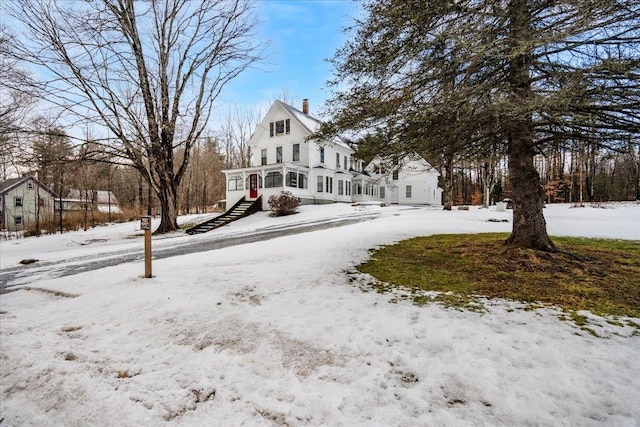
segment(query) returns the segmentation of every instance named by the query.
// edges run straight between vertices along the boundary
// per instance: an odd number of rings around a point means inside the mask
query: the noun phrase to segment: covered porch
[[[268,199],[270,195],[276,195],[283,191],[290,191],[296,196],[302,199],[309,198],[309,192],[308,185],[310,168],[290,163],[276,164],[257,166],[239,169],[222,170],[226,177],[226,206],[231,206],[244,197],[248,200],[255,200],[262,195],[262,210],[268,209]]]

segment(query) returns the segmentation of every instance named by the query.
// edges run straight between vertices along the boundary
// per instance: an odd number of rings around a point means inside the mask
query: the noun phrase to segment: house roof
[[[96,190],[97,198],[97,203],[100,204],[115,204],[115,205],[119,204],[119,203],[112,191],[102,190]]]
[[[321,121],[301,111],[294,107],[279,100],[275,101],[290,113],[293,117],[297,119],[300,124],[310,133],[316,132],[322,123]]]
[[[54,197],[58,197],[52,190],[32,176],[26,176],[28,177],[14,178],[10,179],[0,182],[0,194],[4,194],[25,183],[30,180],[31,180],[37,185],[44,190],[49,193]]]
[[[416,152],[411,152],[413,153],[408,153],[402,157],[401,163],[403,165],[410,161],[417,161],[425,165],[425,170],[436,173],[439,177],[440,174],[434,166],[432,165],[423,157]],[[385,161],[390,162],[393,160],[393,156],[385,156],[377,155],[366,165],[365,169],[371,168],[370,167]]]
[[[25,181],[29,178],[28,177],[25,177],[21,178],[14,178],[6,180],[7,181],[0,182],[0,193],[4,193],[19,185],[20,185],[20,183]]]
[[[318,131],[323,122],[320,120],[294,107],[279,100],[276,100],[275,103],[280,105],[284,109],[293,117],[307,130],[310,135]],[[337,137],[335,141],[331,141],[334,143],[338,143],[346,147],[352,149],[341,137]]]
[[[72,199],[76,199],[81,200],[89,198],[98,204],[107,204],[118,205],[119,202],[112,191],[104,190],[86,190],[82,191],[78,189],[70,189],[68,197]]]

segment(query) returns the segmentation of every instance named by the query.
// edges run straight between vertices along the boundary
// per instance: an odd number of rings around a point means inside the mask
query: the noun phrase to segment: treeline
[[[537,155],[534,160],[546,197],[546,203],[588,203],[614,201],[640,200],[640,147],[630,142],[626,150],[616,151],[595,146],[552,147],[544,153]],[[493,202],[512,197],[512,190],[509,180],[506,156],[498,156],[494,162],[488,162],[484,159],[465,159],[456,161],[451,169],[450,183],[453,203],[457,205],[466,204],[481,205],[486,203],[485,193],[489,190],[489,199]],[[446,188],[446,170],[440,168],[443,175],[442,184]],[[487,177],[492,181],[488,184]]]
[[[77,146],[62,129],[45,126],[43,119],[38,119],[33,126],[39,131],[31,136],[21,135],[20,150],[14,150],[11,158],[3,157],[2,178],[7,179],[9,173],[19,171],[23,174],[33,175],[64,199],[74,190],[83,194],[93,190],[104,190],[113,192],[125,213],[124,218],[134,218],[143,214],[158,215],[160,207],[156,195],[136,170],[116,162],[100,151],[101,145],[88,142]],[[535,157],[535,164],[545,191],[547,203],[580,203],[635,200],[640,200],[640,154],[637,147],[630,143],[626,151],[614,151],[592,146],[555,147]],[[218,202],[225,198],[225,179],[221,170],[249,166],[251,153],[247,144],[259,117],[256,111],[242,112],[237,108],[229,114],[217,134],[197,141],[191,153],[191,163],[179,187],[178,207],[181,214],[201,214],[218,211]],[[441,186],[450,188],[452,201],[456,205],[468,204],[475,205],[490,203],[513,197],[505,156],[494,155],[490,158],[455,159],[449,172],[439,164],[441,172]]]
[[[79,141],[60,128],[46,122],[43,118],[38,118],[28,125],[29,132],[5,133],[2,139],[3,150],[0,159],[0,181],[17,176],[34,176],[63,199],[71,198],[75,195],[88,195],[95,190],[111,191],[119,202],[119,206],[125,213],[119,217],[134,218],[143,214],[157,215],[160,211],[159,199],[137,170],[109,156],[101,143],[93,142],[90,134],[86,136],[83,141]],[[238,115],[237,110],[228,114],[224,123],[216,133],[196,141],[190,154],[190,165],[179,187],[178,207],[181,214],[208,213],[217,210],[219,201],[225,198],[224,169],[249,166],[247,143],[251,133],[246,130],[255,124],[249,120],[258,115],[254,112]],[[178,151],[177,156],[184,156],[184,151]],[[89,218],[90,222],[94,222],[96,218]]]

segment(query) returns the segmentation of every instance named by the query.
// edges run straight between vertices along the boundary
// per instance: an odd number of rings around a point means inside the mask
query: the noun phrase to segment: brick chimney
[[[303,98],[302,111],[303,113],[308,115],[309,113],[309,101],[306,97],[304,100]]]

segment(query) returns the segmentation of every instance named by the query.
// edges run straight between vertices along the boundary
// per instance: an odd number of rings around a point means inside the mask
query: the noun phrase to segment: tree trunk
[[[507,128],[509,171],[513,192],[513,226],[511,235],[504,243],[510,247],[529,248],[552,252],[557,250],[547,233],[545,220],[543,215],[544,199],[544,192],[540,182],[540,177],[534,166],[535,147],[533,137],[533,124],[532,113],[527,107],[533,97],[532,85],[530,76],[531,54],[523,47],[530,36],[530,13],[527,0],[512,0],[509,4],[511,50],[513,54],[509,62],[510,101],[513,116]]]
[[[443,187],[444,201],[443,210],[451,210],[453,202],[453,193],[452,195],[453,187],[453,162],[451,158],[448,157],[444,159],[444,166],[445,172],[443,182]]]
[[[177,223],[178,209],[178,197],[177,186],[167,172],[158,170],[157,172],[162,174],[160,177],[160,185],[157,194],[160,202],[161,212],[161,221],[159,227],[155,230],[154,234],[159,234],[178,230],[179,228]]]
[[[547,234],[546,225],[543,213],[544,203],[544,192],[540,182],[540,177],[534,166],[533,160],[535,155],[529,125],[521,122],[512,124],[510,131],[508,152],[509,166],[509,175],[513,190],[513,224],[512,233],[504,244],[511,247],[529,248],[552,252],[556,251],[555,246]]]

